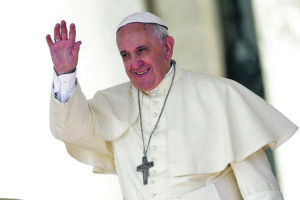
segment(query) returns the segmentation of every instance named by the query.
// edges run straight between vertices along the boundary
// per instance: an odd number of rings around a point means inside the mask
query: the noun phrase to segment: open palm
[[[67,32],[66,23],[63,19],[63,21],[61,21],[61,26],[59,23],[55,25],[54,32],[54,41],[56,42],[53,42],[49,33],[46,37],[47,42],[50,49],[50,51],[53,63],[57,74],[59,75],[67,73],[74,71],[77,65],[78,61],[79,46],[81,45],[81,41],[75,42],[76,31],[75,26],[76,25],[72,24],[70,26],[69,39]]]

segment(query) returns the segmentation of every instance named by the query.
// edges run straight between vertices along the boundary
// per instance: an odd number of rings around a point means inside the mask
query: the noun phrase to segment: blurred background
[[[161,17],[168,24],[170,34],[175,37],[175,59],[179,67],[234,79],[264,98],[296,124],[300,126],[300,96],[299,91],[300,81],[299,77],[300,69],[300,0],[191,0],[187,1],[177,0],[112,0],[108,1],[102,0],[16,0],[14,1],[0,1],[1,38],[0,49],[0,89],[1,93],[0,104],[0,198],[12,198],[28,200],[67,200],[122,199],[117,177],[112,175],[93,175],[91,167],[81,164],[68,155],[63,143],[53,138],[49,129],[49,103],[53,72],[53,67],[45,37],[49,32],[52,36],[54,25],[64,18],[69,25],[72,21],[77,27],[77,39],[82,41],[78,67],[78,78],[87,97],[91,98],[96,91],[128,80],[115,43],[115,30],[120,21],[130,13],[140,11],[150,11]],[[299,133],[272,153],[267,152],[286,200],[298,200],[300,196],[298,190],[300,162],[298,153],[300,153],[300,138]]]

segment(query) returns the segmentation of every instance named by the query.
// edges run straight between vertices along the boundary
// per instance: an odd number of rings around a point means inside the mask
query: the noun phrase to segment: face
[[[155,88],[161,81],[170,68],[170,63],[173,51],[173,47],[174,41],[172,37],[167,37],[162,43],[157,37],[153,36],[151,32],[151,28],[149,24],[137,23],[133,23],[125,26],[120,29],[117,35],[117,42],[118,48],[122,57],[126,72],[132,83],[137,89],[144,91],[149,91]]]

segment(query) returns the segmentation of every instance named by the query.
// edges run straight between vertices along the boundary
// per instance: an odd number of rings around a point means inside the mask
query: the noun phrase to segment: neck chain
[[[172,60],[173,68],[174,72],[173,73],[172,80],[166,96],[161,110],[159,116],[153,129],[149,137],[148,142],[146,147],[145,148],[144,137],[142,119],[141,107],[140,102],[140,93],[138,89],[138,102],[139,110],[140,124],[142,136],[143,146],[143,153],[144,155],[142,159],[142,164],[137,167],[137,171],[142,171],[143,175],[143,181],[144,185],[148,184],[149,168],[153,167],[154,166],[154,162],[148,162],[147,159],[147,154],[151,139],[154,132],[159,122],[161,117],[167,100],[171,89],[174,81],[175,73],[176,69],[175,68],[175,61]]]

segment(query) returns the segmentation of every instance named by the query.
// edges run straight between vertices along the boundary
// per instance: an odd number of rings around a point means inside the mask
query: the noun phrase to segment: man
[[[76,68],[80,43],[75,41],[75,25],[71,23],[68,40],[66,23],[63,21],[54,28],[54,43],[48,34],[47,39],[55,69],[53,93],[51,98],[50,119],[50,127],[55,137],[64,142],[70,155],[82,162],[92,165],[95,173],[113,173],[118,175],[124,199],[136,200],[151,199],[193,199],[236,200],[240,199],[255,200],[283,199],[278,184],[272,172],[263,148],[275,148],[284,142],[297,130],[296,126],[264,101],[237,83],[230,80],[186,71],[179,68],[172,59],[174,40],[167,32],[167,27],[161,19],[150,13],[134,13],[123,20],[117,29],[116,40],[130,82],[97,92],[93,99],[87,101],[81,91],[80,86],[76,79]]]

